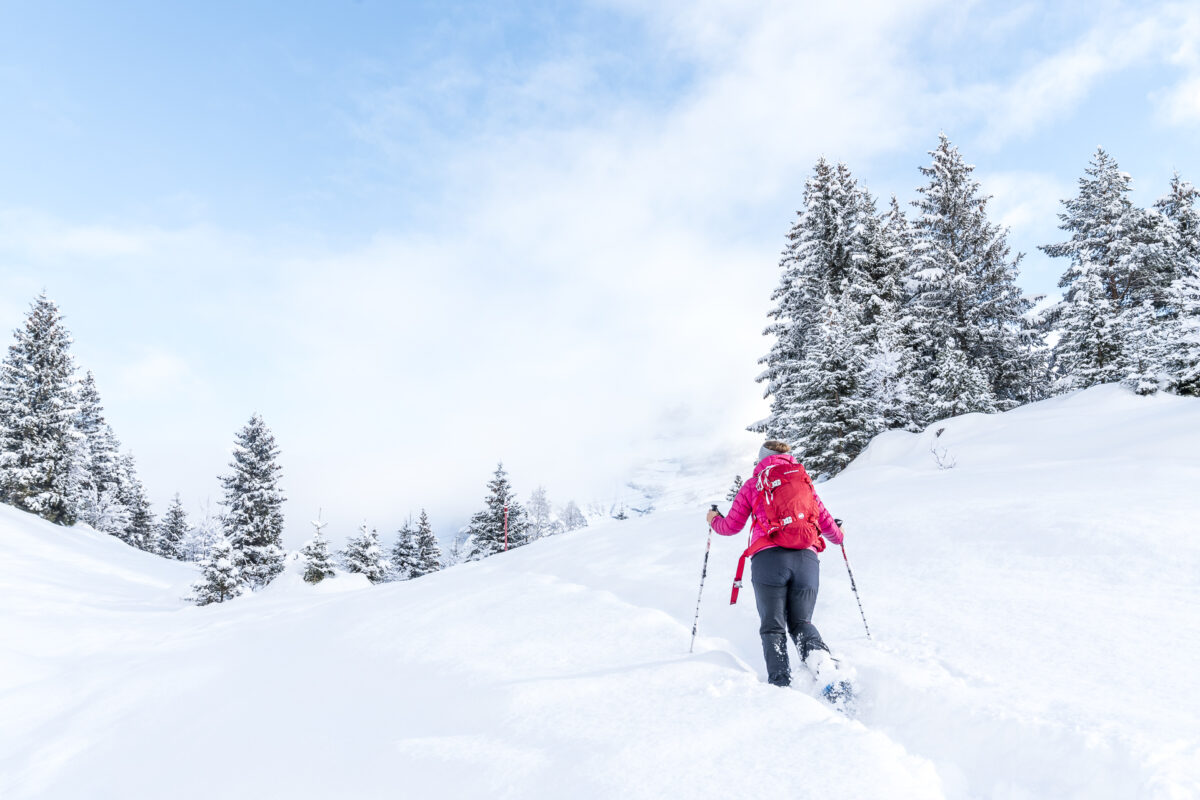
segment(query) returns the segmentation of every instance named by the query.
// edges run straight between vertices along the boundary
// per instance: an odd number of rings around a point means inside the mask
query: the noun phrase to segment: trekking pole
[[[689,648],[689,653],[694,652],[694,644],[697,632],[699,614],[704,582],[707,571],[707,565],[712,539],[712,528],[709,524],[704,560],[697,603],[692,632],[691,644]],[[717,504],[712,504],[712,511],[718,511]]]
[[[851,585],[852,590],[856,598],[866,633],[868,639],[872,639],[869,630],[862,606],[861,601],[848,557],[843,543],[840,545],[844,561],[846,565]],[[840,530],[843,521],[834,519]]]

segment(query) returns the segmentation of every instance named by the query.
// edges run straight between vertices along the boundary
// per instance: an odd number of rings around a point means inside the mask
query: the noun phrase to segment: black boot
[[[791,673],[787,648],[787,638],[782,634],[761,634],[765,661],[767,666],[768,682],[777,686],[789,686],[791,682]]]
[[[810,654],[815,651],[822,651],[829,652],[829,649],[821,637],[816,627],[810,623],[803,623],[795,638],[797,649],[803,661],[807,661]]]

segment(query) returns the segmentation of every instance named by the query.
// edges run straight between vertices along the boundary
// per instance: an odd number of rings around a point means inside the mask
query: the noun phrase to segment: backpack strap
[[[749,547],[743,553],[739,559],[736,573],[732,588],[730,605],[736,604],[742,583],[745,563],[749,552]]]
[[[731,594],[731,605],[736,604],[742,583],[745,563],[750,553],[750,545],[753,539],[753,523],[752,521],[750,533],[748,534],[747,547],[739,559]]]

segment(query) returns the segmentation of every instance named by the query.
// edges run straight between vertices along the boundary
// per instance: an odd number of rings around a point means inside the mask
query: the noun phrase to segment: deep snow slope
[[[847,543],[874,638],[867,641],[838,551],[826,552],[816,621],[831,644],[857,667],[865,691],[858,720],[845,719],[800,688],[780,690],[763,683],[752,591],[731,608],[727,591],[743,538],[714,540],[695,655],[687,653],[705,536],[702,506],[600,525],[408,583],[371,587],[343,575],[314,589],[289,573],[261,594],[202,609],[180,602],[193,572],[87,531],[63,530],[0,506],[0,798],[482,797],[1188,798],[1200,796],[1200,589],[1200,402],[1172,397],[1138,398],[1111,386],[1001,414],[951,419],[922,434],[886,433],[849,471],[819,488],[830,509],[847,521]],[[714,496],[723,496],[731,475],[712,479]]]

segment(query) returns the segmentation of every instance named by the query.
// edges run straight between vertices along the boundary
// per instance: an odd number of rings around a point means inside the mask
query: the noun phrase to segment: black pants
[[[819,558],[812,550],[798,550],[775,547],[761,551],[753,556],[751,562],[752,582],[761,622],[760,629],[769,682],[776,685],[789,686],[791,675],[785,635],[790,635],[804,660],[812,650],[828,650],[811,620],[819,589]]]

